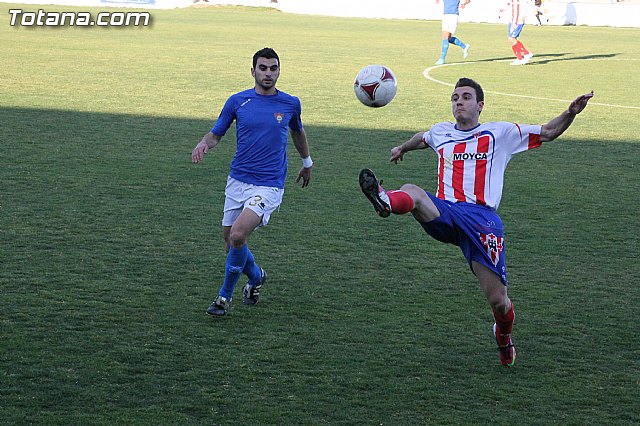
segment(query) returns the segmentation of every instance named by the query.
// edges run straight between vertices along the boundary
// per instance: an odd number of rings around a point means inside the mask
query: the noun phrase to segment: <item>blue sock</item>
[[[254,285],[258,284],[261,278],[261,271],[257,264],[256,265],[255,259],[253,255],[249,249],[247,249],[248,254],[244,269],[243,268],[243,273],[249,277],[249,284]]]
[[[228,300],[231,298],[237,282],[245,267],[249,250],[246,244],[239,248],[231,247],[226,259],[225,274],[224,282],[220,290],[219,295],[226,298]]]
[[[442,48],[441,59],[443,59],[444,60],[447,54],[447,53],[449,46],[449,41],[445,39],[443,40],[442,41]]]
[[[466,46],[467,45],[457,38],[452,36],[448,41],[464,49]]]

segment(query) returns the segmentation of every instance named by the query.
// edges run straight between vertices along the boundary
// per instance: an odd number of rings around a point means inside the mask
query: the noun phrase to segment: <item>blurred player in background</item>
[[[511,65],[523,65],[528,63],[533,56],[533,54],[527,50],[522,42],[518,40],[525,24],[526,16],[532,12],[531,0],[509,0],[506,9],[501,9],[501,13],[506,11],[509,15],[508,32],[508,38],[510,42],[516,58],[515,60],[511,62]]]
[[[535,8],[535,16],[538,23],[537,25],[539,26],[543,25],[541,20],[540,17],[544,14],[543,11],[544,7],[543,2],[543,0],[535,0],[534,4]]]
[[[287,148],[289,131],[295,147],[302,158],[303,165],[295,182],[302,180],[302,188],[308,186],[312,172],[312,162],[306,135],[301,120],[301,104],[298,98],[277,90],[276,84],[280,74],[280,62],[277,53],[272,48],[264,48],[254,54],[251,73],[255,80],[255,87],[232,95],[226,102],[212,130],[205,135],[192,151],[192,163],[200,163],[209,150],[215,147],[235,120],[237,132],[237,150],[232,161],[225,191],[225,201],[222,227],[227,253],[224,281],[218,295],[207,310],[208,314],[220,317],[228,312],[236,284],[242,273],[250,278],[243,290],[243,304],[253,305],[258,302],[260,291],[267,277],[266,272],[258,266],[247,244],[248,238],[255,228],[267,225],[271,214],[278,209],[282,201],[287,170]]]
[[[457,28],[459,13],[459,9],[463,9],[466,5],[470,3],[470,0],[465,0],[461,5],[460,0],[443,0],[444,6],[444,13],[442,19],[442,33],[441,56],[439,60],[434,64],[441,65],[445,63],[445,59],[450,45],[452,43],[462,48],[463,58],[467,58],[470,47],[470,44],[465,44],[459,39],[453,36]],[[440,0],[435,0],[438,5]]]
[[[457,82],[451,98],[451,103],[455,124],[448,122],[436,124],[428,131],[418,133],[402,144],[391,149],[390,161],[397,164],[409,151],[430,148],[438,155],[438,187],[435,195],[413,184],[405,184],[398,190],[385,191],[371,170],[364,169],[360,172],[359,181],[361,189],[381,217],[397,214],[411,213],[429,235],[439,241],[456,245],[460,247],[491,307],[495,321],[493,330],[498,347],[501,365],[514,366],[517,355],[511,337],[515,309],[507,293],[506,248],[502,222],[496,211],[501,200],[504,174],[508,163],[515,154],[539,147],[543,143],[556,139],[570,126],[574,119],[586,106],[594,92],[577,97],[564,112],[544,125],[521,125],[505,122],[479,123],[479,117],[484,105],[484,95],[481,86],[471,79],[463,78]]]

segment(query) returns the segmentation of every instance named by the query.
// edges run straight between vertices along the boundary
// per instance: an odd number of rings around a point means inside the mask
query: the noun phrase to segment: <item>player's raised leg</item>
[[[453,44],[460,47],[462,49],[463,53],[463,58],[467,58],[469,49],[470,49],[470,45],[466,44],[456,37],[452,35],[448,40],[450,44]]]
[[[411,212],[416,219],[422,222],[428,222],[440,216],[438,209],[423,189],[413,184],[405,184],[398,190],[393,190],[387,191],[382,187],[381,183],[370,169],[363,169],[360,173],[359,179],[360,185],[362,191],[373,206],[377,214],[382,217],[388,217],[391,213],[398,214],[403,214]]]
[[[386,191],[383,188],[373,172],[369,169],[362,169],[359,175],[359,184],[362,191],[373,206],[377,214],[382,217],[387,217],[390,215],[391,211],[390,201]]]

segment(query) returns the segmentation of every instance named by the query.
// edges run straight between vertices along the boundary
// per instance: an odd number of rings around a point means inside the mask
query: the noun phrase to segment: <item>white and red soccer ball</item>
[[[360,102],[369,107],[381,107],[387,105],[395,97],[397,85],[396,79],[392,71],[384,65],[368,65],[360,70],[356,77],[354,84],[354,89],[356,96]]]

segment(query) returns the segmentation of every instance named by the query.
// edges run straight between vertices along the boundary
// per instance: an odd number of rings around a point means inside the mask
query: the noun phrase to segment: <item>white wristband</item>
[[[313,162],[310,156],[309,156],[305,158],[302,158],[303,166],[305,168],[309,168],[313,166]]]

